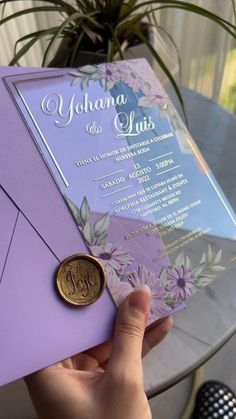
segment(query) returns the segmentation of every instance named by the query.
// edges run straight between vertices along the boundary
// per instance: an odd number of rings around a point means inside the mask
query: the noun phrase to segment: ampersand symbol
[[[88,133],[92,135],[97,135],[101,133],[102,132],[102,128],[99,124],[94,121],[93,123],[90,123],[86,125],[86,129],[87,133]]]

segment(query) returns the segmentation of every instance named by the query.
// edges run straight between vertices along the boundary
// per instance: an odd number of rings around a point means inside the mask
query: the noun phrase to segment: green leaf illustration
[[[106,213],[103,217],[94,224],[94,232],[96,237],[98,237],[104,235],[106,233],[107,233],[109,226],[109,213]]]
[[[222,257],[222,249],[220,249],[216,254],[213,261],[214,264],[218,264],[220,261]]]
[[[177,257],[175,261],[175,265],[178,266],[180,266],[185,264],[185,257],[183,252],[181,253],[177,256]]]
[[[88,78],[84,78],[82,81],[82,88],[85,89],[86,89],[87,85]]]
[[[88,79],[88,85],[89,87],[93,85],[94,81],[93,79]]]
[[[211,264],[213,259],[213,255],[212,250],[210,245],[208,245],[208,252],[207,256],[208,264]]]
[[[83,227],[84,224],[83,223],[82,219],[80,215],[80,211],[78,207],[74,204],[74,202],[69,199],[65,194],[64,196],[71,211],[78,225],[78,226]]]
[[[204,264],[201,264],[196,266],[192,269],[191,274],[191,276],[194,278],[196,278],[202,274],[204,270],[205,266]]]
[[[220,265],[213,265],[212,267],[211,265],[211,270],[214,271],[218,272],[226,270],[224,269],[226,268]]]
[[[78,84],[80,82],[81,82],[82,79],[78,77],[75,77],[72,82],[72,86],[74,86]]]
[[[97,239],[95,244],[99,246],[105,245],[107,241],[108,233],[107,235],[106,233],[102,235]]]
[[[162,270],[160,276],[160,280],[163,287],[165,288],[167,284],[167,272],[165,268],[163,269]]]
[[[80,69],[78,72],[80,74],[89,75],[93,74],[97,72],[97,66],[87,65],[86,65],[81,68]]]
[[[138,100],[138,106],[140,106],[148,108],[152,107],[153,103],[152,99],[148,97],[144,96],[142,97]]]
[[[167,294],[164,299],[166,304],[170,307],[173,308],[175,307],[176,301],[172,293],[167,293]]]
[[[90,214],[91,214],[89,205],[86,197],[84,197],[82,202],[80,210],[80,214],[83,224],[85,225],[88,220],[90,220]]]
[[[188,271],[190,271],[191,267],[191,263],[190,259],[186,254],[185,259],[185,266]]]
[[[210,284],[215,280],[215,275],[208,275],[204,274],[206,275],[199,276],[195,283],[195,284],[198,288],[202,288],[209,285]]]
[[[93,227],[90,220],[88,220],[85,225],[83,230],[83,234],[88,244],[91,246],[94,244],[94,236]]]
[[[200,264],[202,264],[206,263],[206,255],[204,252],[200,261]]]
[[[166,118],[170,121],[169,115],[168,104],[163,104],[165,105],[160,106],[160,112],[159,114],[161,119]]]

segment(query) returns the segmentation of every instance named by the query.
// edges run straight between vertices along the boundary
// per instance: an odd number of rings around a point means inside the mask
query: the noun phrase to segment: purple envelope
[[[153,292],[148,324],[185,307],[185,302],[201,288],[208,285],[235,264],[235,248],[236,226],[235,214],[220,189],[183,123],[146,60],[131,60],[73,70],[0,68],[0,313],[2,320],[0,324],[0,384],[6,383],[103,342],[111,337],[117,307],[125,296],[141,283],[146,283]],[[61,300],[55,288],[56,271],[63,260],[77,253],[90,253],[102,263],[106,273],[106,290],[95,303],[82,307],[70,306]]]
[[[54,290],[54,277],[60,262],[72,254],[88,251],[64,200],[35,145],[16,107],[12,105],[12,100],[2,80],[6,70],[0,69],[0,120],[1,124],[0,143],[0,228],[1,235],[0,248],[0,316],[2,320],[0,324],[1,343],[0,348],[0,384],[4,384],[107,340],[111,336],[116,308],[107,290],[97,302],[83,308],[76,309],[62,303]],[[23,70],[8,68],[8,75]]]

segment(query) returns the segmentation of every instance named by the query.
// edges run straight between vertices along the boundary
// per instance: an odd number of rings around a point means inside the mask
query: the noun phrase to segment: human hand
[[[150,349],[160,342],[168,333],[172,325],[172,319],[168,317],[155,324],[145,332],[145,327],[150,308],[151,293],[147,286],[139,286],[122,302],[119,308],[115,328],[113,340],[104,343],[33,374],[25,378],[26,383],[33,402],[40,419],[151,419],[151,411],[144,391],[142,362],[141,358],[148,353]]]

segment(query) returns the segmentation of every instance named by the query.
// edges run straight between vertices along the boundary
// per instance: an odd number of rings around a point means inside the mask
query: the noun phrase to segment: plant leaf
[[[84,34],[85,33],[81,32],[78,37],[72,50],[72,51],[69,64],[71,66],[73,66],[76,56],[77,52],[78,52],[79,46],[83,38]]]
[[[83,30],[83,34],[86,34],[91,41],[95,44],[98,39],[101,43],[103,41],[102,37],[96,32],[90,28],[87,24],[83,23],[81,23],[81,29]]]
[[[100,246],[105,245],[107,240],[108,234],[103,234],[102,236],[98,237],[96,241],[96,245]]]
[[[191,274],[191,275],[194,279],[197,278],[203,273],[204,269],[204,263],[203,265],[201,264],[196,266],[192,269]]]
[[[18,18],[18,17],[29,14],[33,13],[42,12],[49,12],[56,11],[58,12],[62,10],[62,8],[58,6],[52,7],[54,6],[44,6],[40,7],[35,7],[27,9],[24,9],[6,17],[0,21],[0,26],[6,23],[12,19]]]
[[[166,104],[165,108],[164,106],[161,106],[160,108],[159,115],[160,119],[167,118],[169,122],[170,126],[171,124],[171,129],[173,130],[172,122],[170,118],[169,109],[168,105]]]
[[[113,33],[114,41],[118,51],[120,58],[120,59],[124,60],[124,56],[123,51],[120,44],[119,39],[119,37],[117,35],[117,31],[116,29]]]
[[[204,252],[200,261],[200,264],[202,264],[206,263],[206,255]]]
[[[182,95],[178,87],[176,82],[173,77],[171,73],[168,69],[160,56],[156,51],[148,39],[140,30],[136,30],[135,26],[129,25],[128,25],[130,28],[148,48],[159,65],[166,75],[170,81],[173,87],[181,105],[184,115],[186,122],[187,120],[185,109],[185,107]]]
[[[78,226],[83,227],[84,225],[84,224],[80,215],[80,211],[78,207],[76,206],[72,200],[65,195],[64,196],[71,211],[78,225]]]
[[[165,268],[163,268],[160,275],[160,280],[163,287],[165,288],[167,284],[167,272]]]
[[[92,23],[99,28],[101,26],[93,17],[89,15],[83,14],[80,12],[75,12],[66,18],[52,38],[45,52],[42,65],[43,67],[47,65],[47,61],[50,54],[55,44],[55,43],[60,36],[63,31],[65,30],[68,25],[79,20],[87,20]]]
[[[185,257],[183,252],[181,253],[177,256],[177,257],[175,261],[175,265],[177,266],[181,266],[185,264]]]
[[[169,292],[164,298],[165,303],[172,308],[174,308],[176,301],[176,300],[173,294]]]
[[[177,0],[170,0],[172,1],[162,0],[157,1],[155,0],[151,0],[142,2],[133,7],[132,13],[134,13],[141,8],[144,8],[145,6],[149,6],[157,4],[163,4],[159,6],[146,12],[146,14],[151,13],[158,10],[165,9],[172,9],[170,8],[176,9],[185,10],[205,17],[213,21],[223,27],[227,31],[234,37],[236,37],[235,26],[228,21],[224,19],[220,16],[213,13],[208,9],[186,2]],[[127,13],[127,16],[125,15],[123,16],[123,20],[131,13]]]
[[[107,233],[109,226],[110,216],[109,218],[109,213],[106,213],[103,217],[94,224],[94,232],[96,237],[98,237],[106,233]]]
[[[205,287],[211,283],[215,280],[215,275],[204,275],[200,276],[195,282],[195,284],[198,288],[202,288]]]
[[[185,266],[188,271],[190,271],[191,267],[191,263],[190,259],[186,254],[185,261]]]
[[[3,6],[1,16],[1,21],[4,17],[4,15],[7,3],[6,2]]]
[[[81,205],[80,212],[81,219],[84,225],[90,220],[90,217],[91,213],[89,205],[86,197],[84,197]]]
[[[87,85],[87,83],[88,79],[86,78],[83,79],[81,85],[82,83],[82,88],[85,89],[86,89]]]
[[[42,38],[48,34],[45,31],[43,34],[42,32],[37,36],[36,36],[28,42],[15,54],[13,58],[10,62],[9,65],[11,66],[16,64],[22,56],[26,54],[31,47],[38,41]],[[45,30],[46,31],[51,31],[49,30]]]
[[[69,14],[71,14],[75,12],[76,10],[73,6],[69,4],[69,3],[62,0],[41,0],[41,3],[46,3],[53,4],[57,6],[61,6],[62,9]],[[9,3],[17,2],[22,0],[1,0],[0,2],[0,6]],[[24,2],[29,1],[32,3],[32,0],[24,0]]]
[[[83,229],[83,234],[88,244],[91,246],[94,244],[94,236],[93,227],[90,220],[88,220],[85,224],[84,228]]]
[[[178,69],[179,79],[181,82],[182,78],[182,66],[181,59],[178,47],[175,41],[171,35],[162,27],[156,23],[156,27],[158,28],[158,31],[160,31],[164,33],[170,41],[174,47],[176,54],[178,65]],[[155,17],[155,14],[154,15]]]
[[[57,30],[57,26],[52,28],[40,31],[33,32],[18,39],[15,44],[14,49],[14,57],[9,65],[12,65],[16,63],[18,64],[18,60],[29,50],[34,43],[28,45],[25,50],[23,45],[23,51],[19,52],[20,57],[19,57],[16,62],[15,57],[17,56],[18,58],[17,48],[18,44],[32,38],[35,38],[35,42],[36,42],[45,36],[46,36],[53,33]]]
[[[84,66],[79,69],[79,73],[88,74],[92,74],[96,72],[96,67],[95,67],[91,65],[86,65]]]
[[[138,106],[140,106],[148,108],[152,107],[153,103],[152,99],[148,97],[144,96],[142,97],[138,100]]]
[[[216,254],[213,260],[214,265],[215,264],[219,263],[220,259],[221,261],[222,255],[222,249],[220,249]]]
[[[94,81],[93,79],[89,79],[88,81],[88,85],[89,87],[93,85]]]
[[[137,0],[129,0],[125,2],[124,1],[120,3],[122,3],[122,4],[120,12],[120,15],[121,17],[127,13],[127,8],[130,13],[131,10],[131,13],[134,7],[137,2]]]
[[[236,24],[236,9],[235,0],[229,0],[231,1],[233,10],[235,22]]]
[[[225,267],[221,265],[213,265],[212,267],[211,265],[211,270],[214,271],[221,272],[219,271],[224,271],[225,269]]]
[[[210,244],[208,245],[208,249],[207,258],[208,264],[211,264],[213,259],[213,255],[212,250]]]

